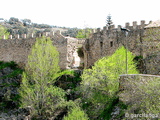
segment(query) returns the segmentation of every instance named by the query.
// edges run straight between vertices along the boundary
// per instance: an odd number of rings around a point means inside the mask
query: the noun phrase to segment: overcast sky
[[[37,23],[44,23],[46,24],[59,26],[66,27],[76,27],[80,28],[87,27],[91,27],[96,28],[101,27],[101,28],[106,25],[106,18],[109,13],[111,14],[113,22],[116,26],[120,25],[124,26],[126,22],[130,22],[132,26],[132,21],[138,21],[138,25],[139,24],[141,20],[146,20],[147,24],[150,20],[155,21],[159,19],[160,19],[160,1],[158,0],[103,0],[2,0],[0,3],[0,18],[8,19],[11,17],[15,17],[21,19],[22,19],[26,18],[31,19],[32,22]]]

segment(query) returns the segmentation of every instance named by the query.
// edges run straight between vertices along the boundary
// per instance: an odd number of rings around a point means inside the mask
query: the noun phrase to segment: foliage
[[[58,77],[56,82],[55,85],[65,90],[69,89],[73,89],[77,87],[81,81],[80,73],[76,72],[77,71],[70,70],[69,73],[64,73],[66,74],[59,76],[61,77]]]
[[[94,89],[98,89],[102,91],[108,91],[108,95],[112,95],[111,96],[115,94],[116,91],[117,93],[118,87],[118,81],[119,75],[127,73],[126,72],[126,49],[123,47],[121,47],[117,50],[116,50],[114,54],[110,56],[106,57],[104,57],[96,62],[92,68],[93,69],[88,69],[84,70],[82,77],[82,85],[90,87],[91,89],[96,88]],[[131,52],[127,51],[128,57],[127,66],[128,64],[128,74],[136,74],[139,72],[136,70],[136,66],[134,62],[133,61],[134,57]]]
[[[1,94],[0,102],[1,106],[0,104],[0,109],[4,110],[4,108],[6,109],[11,108],[15,108],[19,106],[19,99],[20,99],[18,94],[17,93],[17,89],[20,85],[20,81],[19,81],[21,73],[22,75],[23,70],[17,67],[19,66],[14,62],[13,61],[9,62],[6,62],[0,61],[0,72],[2,72],[3,74],[0,77],[1,82],[0,85],[0,89],[2,93],[3,93],[5,94]],[[3,68],[4,69],[7,68],[6,72],[4,74],[3,72]]]
[[[23,19],[19,20],[18,18],[12,17],[8,20],[3,20],[3,19],[2,17],[3,23],[8,30],[9,33],[13,35],[13,39],[14,38],[16,34],[21,34],[19,35],[25,34],[38,33],[38,31],[43,32],[43,31],[45,32],[49,32],[53,30],[53,29],[57,29],[58,28],[62,29],[63,32],[61,33],[65,36],[77,37],[76,36],[79,29],[77,28],[68,28],[57,26],[52,25],[44,24],[33,23],[31,20],[26,18],[27,19]]]
[[[155,75],[159,74],[160,69],[159,65],[160,57],[159,50],[160,52],[160,30],[158,26],[157,27],[151,28],[147,28],[145,31],[145,35],[144,35],[142,40],[143,44],[143,52],[146,53],[142,55],[145,57],[143,57],[144,59],[143,60],[145,64],[144,63],[145,68],[145,72],[143,73],[151,74],[155,74]]]
[[[110,13],[107,17],[107,18],[106,22],[108,26],[112,25],[113,24]]]
[[[16,66],[17,68],[17,64],[13,61],[9,62],[6,62],[0,61],[0,70],[6,67],[11,67],[13,70]]]
[[[7,31],[7,29],[1,25],[0,26],[0,39],[2,39],[2,36],[5,35],[6,39],[8,38],[9,34]]]
[[[106,120],[110,120],[112,117],[112,113],[114,110],[115,106],[119,105],[118,104],[118,100],[119,102],[118,98],[119,100],[118,96],[117,98],[111,99],[110,100],[108,103],[110,104],[105,104],[105,105],[104,109],[98,117],[98,120],[105,119]]]
[[[53,28],[49,25],[45,24],[41,24],[33,23],[32,26],[36,28]]]
[[[18,76],[16,75],[22,74],[23,70],[22,70],[18,68],[9,74],[2,77],[2,79],[8,78],[12,78]]]
[[[18,30],[19,28],[18,33],[18,34],[22,35],[23,34],[27,34],[28,33],[28,29],[24,27],[19,27]]]
[[[104,110],[106,106],[106,104],[110,105],[115,98],[116,93],[118,90],[119,84],[119,80],[118,82],[119,75],[127,73],[126,72],[126,49],[123,47],[121,47],[117,50],[116,50],[114,54],[110,56],[106,57],[103,58],[97,61],[92,68],[92,69],[85,69],[82,75],[82,81],[81,83],[83,100],[87,102],[89,105],[90,106],[86,109],[91,113],[90,116],[96,115],[94,117],[98,116]],[[133,61],[134,57],[131,52],[127,51],[128,59],[127,63],[128,65],[128,74],[136,74],[139,72],[136,70],[136,66],[134,62]],[[91,110],[92,108],[92,112]]]
[[[27,72],[29,72],[31,76],[33,76],[34,79],[35,77],[35,81],[41,79],[45,79],[49,82],[53,82],[57,76],[57,73],[60,72],[59,63],[59,54],[55,47],[52,45],[52,41],[48,38],[42,37],[44,38],[38,38],[36,41],[35,45],[33,46],[31,55],[28,56],[28,63],[26,68]]]
[[[14,17],[11,17],[9,20],[10,25],[11,24],[15,24],[19,22],[19,19]]]
[[[6,75],[2,75],[4,76],[0,77],[1,79],[10,78],[16,77],[17,75],[22,74],[23,70],[17,67],[19,66],[13,61],[9,62],[6,62],[0,61],[0,70],[5,69],[3,68],[10,67],[13,71],[12,72]]]
[[[77,28],[68,28],[66,29],[68,30],[63,33],[61,33],[65,36],[76,37],[77,33],[79,29]]]
[[[128,107],[125,112],[129,114],[129,115],[133,114],[140,114],[153,115],[156,119],[156,117],[159,113],[160,109],[160,104],[159,99],[160,93],[159,88],[160,90],[160,80],[159,76],[141,75],[136,76],[132,76],[134,75],[126,77],[129,79],[124,78],[126,79],[125,80],[122,85],[124,85],[120,87],[122,88],[123,86],[124,91],[121,91],[119,94],[120,98],[124,100],[122,101],[126,101],[126,103],[125,103]],[[139,118],[142,119],[146,119],[146,118],[142,118],[146,116],[143,116]],[[148,116],[147,118],[150,119],[152,116]],[[128,116],[127,120],[129,117],[133,117],[132,116]]]
[[[69,111],[67,116],[64,116],[63,120],[89,120],[89,119],[86,113],[81,109],[79,105],[73,102],[69,104],[71,104],[71,107],[69,107]]]
[[[86,28],[84,29],[82,29],[78,30],[78,32],[76,36],[76,38],[89,38],[90,33],[91,35],[92,29]]]
[[[33,46],[31,54],[28,57],[28,63],[26,67],[24,74],[23,72],[23,77],[21,87],[19,91],[20,92],[21,100],[21,106],[23,107],[32,106],[35,112],[33,113],[34,115],[38,114],[39,115],[48,117],[54,114],[55,110],[63,106],[65,101],[65,94],[64,90],[52,85],[56,82],[56,78],[60,76],[64,73],[66,73],[66,71],[65,70],[62,74],[60,71],[59,64],[58,66],[59,60],[59,54],[55,47],[52,45],[52,41],[48,38],[43,37],[39,39],[37,39],[37,40],[34,46]]]
[[[143,95],[141,99],[143,99],[141,103],[140,104],[140,108],[143,108],[139,111],[142,113],[146,113],[159,114],[160,108],[160,104],[159,99],[160,93],[159,89],[160,91],[160,78],[156,78],[147,82],[149,83],[147,84],[139,87],[141,88],[136,92],[140,93],[144,94]],[[140,90],[143,89],[144,93]],[[143,102],[144,101],[146,102]]]
[[[29,19],[23,19],[22,21],[24,26],[30,25],[31,24],[31,20]]]

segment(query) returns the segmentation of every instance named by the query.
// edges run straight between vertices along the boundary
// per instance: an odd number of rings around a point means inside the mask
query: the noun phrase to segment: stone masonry
[[[51,32],[41,33],[37,35],[32,34],[28,37],[25,37],[29,35],[25,35],[19,36],[18,34],[16,38],[11,37],[13,36],[11,34],[9,38],[10,39],[5,39],[5,35],[0,41],[0,61],[14,61],[20,65],[20,66],[24,66],[24,64],[26,64],[28,56],[31,50],[31,48],[34,44],[36,39],[36,37],[40,37],[43,35],[49,37],[50,37],[53,42],[53,45],[56,46],[56,47],[60,54],[60,61],[59,66],[60,64],[61,69],[65,69],[69,67],[67,66],[73,66],[71,65],[73,62],[73,53],[74,53],[76,49],[76,45],[79,43],[78,40],[78,39],[63,36],[60,31],[56,31],[58,32]]]
[[[149,34],[148,30],[153,30],[146,26],[149,24],[145,24],[145,21],[141,21],[141,25],[137,25],[137,22],[133,22],[132,26],[128,23],[125,24],[125,28],[129,29],[131,31],[127,34],[120,29],[123,28],[119,25],[116,29],[114,25],[109,26],[105,26],[101,31],[99,27],[95,32],[90,35],[89,39],[86,40],[83,46],[84,58],[84,66],[87,68],[92,66],[99,59],[105,56],[108,56],[113,54],[117,48],[118,48],[123,45],[124,46],[129,50],[136,56],[141,56],[143,59],[143,68],[141,69],[141,73],[154,74],[160,74],[160,65],[159,67],[160,59],[160,53],[159,55],[160,47],[160,36],[158,39],[154,39],[154,34],[150,32]]]
[[[144,120],[149,119],[153,119],[153,118],[158,120],[159,117],[158,116],[160,108],[159,100],[160,92],[159,93],[160,85],[160,76],[156,75],[142,74],[132,74],[126,75],[126,74],[124,75],[120,75],[119,82],[119,91],[118,95],[119,97],[119,101],[123,102],[124,104],[128,106],[129,107],[125,110],[125,117],[130,120],[131,119],[133,119],[133,115],[132,117],[131,114],[138,114],[143,113],[150,115],[148,114],[152,114],[152,116],[144,116],[144,118],[140,117],[141,118],[136,117],[135,119],[140,119]],[[126,116],[127,113],[129,116]]]

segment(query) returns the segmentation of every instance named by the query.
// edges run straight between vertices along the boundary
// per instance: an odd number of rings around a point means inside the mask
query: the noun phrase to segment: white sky
[[[76,27],[80,28],[87,27],[91,27],[96,28],[105,26],[106,22],[106,18],[109,13],[111,14],[113,22],[116,26],[120,25],[124,26],[126,22],[130,22],[131,26],[133,21],[138,21],[138,25],[139,24],[141,20],[146,20],[147,24],[150,20],[155,21],[159,19],[160,19],[160,1],[158,0],[1,0],[0,5],[0,18],[8,19],[11,17],[15,17],[21,19],[22,19],[26,18],[31,19],[32,22],[37,23],[45,23],[45,24],[68,27]]]

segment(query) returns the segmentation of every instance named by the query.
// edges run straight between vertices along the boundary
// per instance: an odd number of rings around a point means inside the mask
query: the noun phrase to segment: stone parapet
[[[121,75],[119,79],[119,94],[118,92],[119,100],[122,102],[126,105],[128,106],[126,111],[125,111],[126,113],[131,115],[132,114],[142,113],[149,114],[159,114],[160,107],[159,103],[160,89],[160,76],[156,75],[142,74],[129,74],[127,75]],[[126,119],[130,119],[131,116],[127,116],[128,118]],[[138,118],[139,117],[135,118],[138,119]],[[148,116],[147,118],[149,118]],[[141,118],[142,120],[142,117]]]

